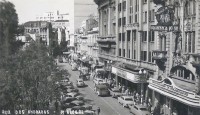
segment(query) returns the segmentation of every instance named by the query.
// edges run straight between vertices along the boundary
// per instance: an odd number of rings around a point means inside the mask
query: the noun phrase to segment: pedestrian
[[[97,110],[97,115],[101,114],[100,113],[100,107],[98,107]]]

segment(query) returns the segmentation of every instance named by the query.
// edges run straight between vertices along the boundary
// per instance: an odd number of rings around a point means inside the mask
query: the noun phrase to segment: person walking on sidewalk
[[[100,107],[98,107],[97,110],[97,115],[100,115]]]

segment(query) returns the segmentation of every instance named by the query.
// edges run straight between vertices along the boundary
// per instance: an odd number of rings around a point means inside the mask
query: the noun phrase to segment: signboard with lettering
[[[179,26],[177,24],[173,24],[175,23],[174,18],[174,8],[171,4],[170,6],[165,6],[158,9],[156,13],[156,19],[158,23],[156,24],[158,25],[151,25],[150,28],[151,31],[164,31],[168,32],[175,31],[179,31]]]

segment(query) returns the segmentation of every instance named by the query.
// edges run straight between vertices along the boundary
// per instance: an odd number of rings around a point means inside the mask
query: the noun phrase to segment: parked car
[[[77,87],[81,87],[85,86],[85,84],[83,80],[84,79],[77,79],[76,82]]]
[[[132,115],[151,115],[147,108],[147,107],[140,105],[135,105],[128,107],[130,108],[130,112],[134,114]]]
[[[69,97],[73,97],[74,98],[79,95],[77,92],[72,92],[68,93],[64,96]]]
[[[59,63],[63,63],[63,58],[61,57],[58,58]]]
[[[134,105],[134,101],[132,97],[130,96],[120,96],[119,98],[118,96],[118,101],[121,105],[122,104],[123,107],[128,107]]]
[[[110,95],[108,88],[108,86],[103,84],[98,84],[100,85],[96,85],[94,91],[95,89],[95,94],[96,92],[98,96],[106,96]]]
[[[116,97],[122,96],[122,94],[119,88],[115,87],[110,89],[109,88],[110,94],[113,98],[118,98]]]
[[[95,85],[98,85],[102,83],[105,83],[103,79],[97,78],[96,77],[93,81]]]

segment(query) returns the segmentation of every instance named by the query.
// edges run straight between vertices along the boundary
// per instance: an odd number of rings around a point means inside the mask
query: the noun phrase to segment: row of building
[[[26,22],[23,24],[24,30],[24,35],[18,36],[17,37],[18,40],[21,40],[26,43],[29,44],[30,40],[29,38],[30,38],[35,41],[36,40],[38,39],[43,43],[48,46],[50,45],[50,44],[54,46],[57,44],[59,45],[62,41],[67,41],[69,46],[74,46],[73,39],[73,35],[70,34],[70,33],[69,14],[59,14],[59,11],[55,12],[47,12],[42,15],[38,16],[37,16],[35,21],[30,21]],[[71,37],[71,41],[70,39]]]
[[[93,0],[98,6],[98,32],[94,29],[88,30],[86,34],[82,33],[77,35],[79,42],[77,42],[79,48],[77,51],[82,52],[86,51],[88,55],[92,56],[101,63],[103,64],[107,71],[111,74],[110,77],[116,80],[116,85],[121,84],[140,94],[144,100],[151,99],[153,108],[162,108],[162,114],[169,115],[176,110],[179,115],[200,115],[200,79],[199,81],[200,73],[200,1],[196,0]],[[94,49],[98,53],[93,53]]]

